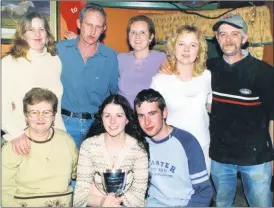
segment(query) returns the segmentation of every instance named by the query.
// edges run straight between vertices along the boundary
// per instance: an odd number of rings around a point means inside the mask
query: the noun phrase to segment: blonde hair
[[[179,74],[177,70],[176,65],[177,61],[174,53],[175,49],[176,42],[179,36],[180,36],[187,33],[194,33],[196,36],[198,40],[199,49],[198,51],[198,55],[194,63],[193,76],[196,77],[202,74],[206,68],[207,52],[207,44],[203,34],[202,33],[198,28],[194,26],[184,25],[176,30],[175,34],[168,39],[166,50],[166,53],[168,57],[168,61],[171,67],[171,72],[175,74]]]
[[[53,56],[57,55],[57,51],[55,47],[55,41],[50,29],[49,25],[45,17],[36,12],[32,12],[27,14],[21,18],[15,32],[14,39],[13,38],[12,43],[11,50],[6,54],[11,56],[16,59],[22,57],[27,59],[27,54],[29,50],[29,46],[27,42],[24,38],[24,35],[31,26],[31,23],[34,18],[38,18],[42,21],[47,34],[47,41],[45,45],[45,48],[46,46],[48,52]]]

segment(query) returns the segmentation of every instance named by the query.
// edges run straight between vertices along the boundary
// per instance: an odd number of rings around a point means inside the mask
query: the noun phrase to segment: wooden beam
[[[188,10],[211,10],[218,9],[218,3],[210,3],[210,4],[205,1],[205,5],[203,6],[195,7],[195,5],[193,6],[186,6],[181,3],[177,2],[155,2],[135,1],[127,1],[129,2],[121,1],[114,2],[104,1],[98,1],[88,0],[88,2],[97,4],[104,7],[119,8],[125,8],[150,9],[159,9],[164,10],[162,9],[173,10],[177,10],[181,9]]]

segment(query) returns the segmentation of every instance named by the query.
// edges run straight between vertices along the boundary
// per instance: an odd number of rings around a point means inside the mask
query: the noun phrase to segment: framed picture
[[[4,43],[10,43],[13,36],[15,32],[17,23],[20,18],[25,14],[28,12],[36,11],[45,16],[48,21],[50,25],[51,31],[57,41],[58,37],[58,26],[57,22],[58,18],[58,8],[57,1],[11,1],[3,0],[5,1],[1,1],[1,18],[2,16],[1,23],[1,42]]]

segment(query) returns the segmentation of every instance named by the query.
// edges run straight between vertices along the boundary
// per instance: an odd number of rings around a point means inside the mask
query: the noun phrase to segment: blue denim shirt
[[[107,97],[111,94],[116,94],[118,90],[118,61],[116,52],[112,49],[103,44],[99,43],[99,47],[95,54],[87,59],[86,63],[84,62],[77,44],[79,37],[76,39],[66,40],[60,41],[57,45],[59,56],[62,63],[62,68],[61,79],[64,90],[61,104],[62,108],[70,111],[79,113],[86,112],[93,114],[97,112],[99,107],[106,97]]]

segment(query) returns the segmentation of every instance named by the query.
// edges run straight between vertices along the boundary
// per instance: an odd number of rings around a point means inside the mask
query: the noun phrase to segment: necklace
[[[135,63],[136,68],[139,69],[141,64],[141,60],[136,60]]]
[[[53,128],[51,126],[52,133],[50,136],[51,131],[49,131],[48,136],[47,134],[48,139],[44,141],[38,141],[31,138],[30,130],[28,130],[29,136],[25,134],[29,140],[35,143],[40,144],[46,143],[51,141],[54,136],[55,132]],[[51,150],[51,143],[49,149],[49,150],[46,157],[46,161],[49,162],[49,158],[48,156]]]
[[[108,152],[111,157],[112,161],[112,169],[114,168],[119,157],[125,144],[126,137],[125,139],[124,137],[124,141],[120,149],[119,150],[119,151],[114,154],[109,151]],[[108,145],[107,147],[106,137],[104,137],[106,148],[108,151],[109,149]]]

